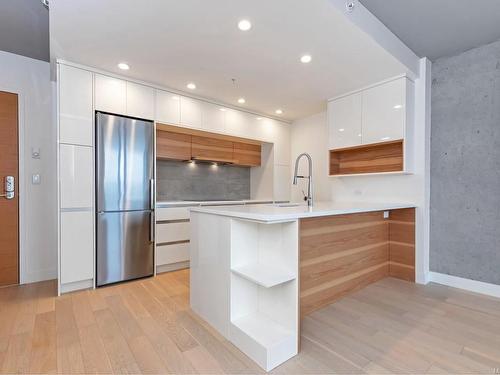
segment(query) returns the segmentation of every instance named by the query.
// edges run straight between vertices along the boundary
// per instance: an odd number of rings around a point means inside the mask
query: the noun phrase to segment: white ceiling
[[[434,60],[440,57],[456,55],[469,49],[483,45],[500,39],[500,0],[359,0],[367,8],[420,57],[427,57]]]
[[[116,66],[119,61],[126,61],[132,68],[125,74],[133,78],[180,90],[186,90],[186,82],[196,82],[195,94],[224,103],[238,106],[237,99],[244,96],[246,103],[242,108],[273,116],[276,108],[284,109],[283,119],[292,120],[324,110],[326,99],[405,72],[405,68],[367,35],[353,25],[326,0],[108,0],[88,0],[84,1],[50,0],[51,58],[60,58],[116,73],[123,74]],[[254,27],[246,34],[237,29],[237,23],[243,17],[252,21]],[[298,62],[303,53],[310,53],[314,59],[307,65]],[[236,78],[236,85],[232,84],[231,78]]]

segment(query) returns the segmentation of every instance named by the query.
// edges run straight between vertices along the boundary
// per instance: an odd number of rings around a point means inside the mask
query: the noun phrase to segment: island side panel
[[[389,240],[390,242],[389,254],[390,261],[389,276],[413,282],[415,281],[415,208],[405,209],[393,210],[390,212],[389,231]]]
[[[385,277],[389,275],[389,221],[383,217],[383,212],[363,213],[302,219],[300,225],[300,295],[301,317],[306,315],[337,300],[342,297],[367,285]]]
[[[229,338],[230,310],[230,252],[231,230],[231,219],[227,217],[201,213],[191,212],[190,275],[190,305],[193,310],[225,337]]]
[[[385,211],[389,213],[389,217],[384,219],[384,211],[300,219],[300,311],[302,317],[368,285],[385,277],[389,276],[411,281],[415,281],[415,208]]]

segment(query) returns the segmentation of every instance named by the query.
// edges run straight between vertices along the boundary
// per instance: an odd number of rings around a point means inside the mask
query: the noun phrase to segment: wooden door
[[[19,222],[18,177],[18,98],[16,94],[9,93],[0,91],[0,195],[5,193],[5,176],[14,176],[15,182],[15,195],[13,199],[7,199],[4,197],[0,197],[0,286],[15,284],[19,283]]]

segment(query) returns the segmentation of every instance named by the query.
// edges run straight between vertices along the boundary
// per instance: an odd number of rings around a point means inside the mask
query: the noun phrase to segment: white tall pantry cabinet
[[[94,151],[93,75],[91,72],[64,65],[58,64],[58,192],[59,234],[58,238],[59,282],[58,289],[60,293],[93,286],[94,270]]]

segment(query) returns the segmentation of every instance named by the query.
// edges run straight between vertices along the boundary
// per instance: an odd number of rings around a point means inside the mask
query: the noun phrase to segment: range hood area
[[[223,164],[229,164],[248,167],[261,166],[261,142],[256,140],[249,139],[185,128],[162,124],[157,124],[156,131],[156,151],[157,159],[162,160],[196,161],[201,162],[211,162]]]

